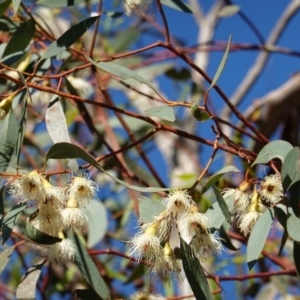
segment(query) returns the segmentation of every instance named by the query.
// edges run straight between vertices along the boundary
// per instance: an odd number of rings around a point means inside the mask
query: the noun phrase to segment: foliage
[[[32,1],[6,0],[0,4],[1,71],[0,76],[0,170],[2,178],[0,200],[1,234],[3,248],[0,252],[1,283],[0,298],[7,299],[13,294],[19,299],[56,299],[65,295],[82,299],[165,299],[169,297],[205,299],[213,299],[213,294],[220,294],[227,298],[242,298],[238,292],[227,295],[222,286],[225,281],[239,282],[254,279],[262,286],[273,277],[290,276],[285,288],[287,294],[290,287],[299,287],[300,256],[299,252],[300,212],[299,208],[300,156],[299,144],[283,135],[278,140],[270,141],[272,134],[280,135],[278,124],[267,132],[259,125],[267,119],[258,103],[250,113],[240,111],[238,105],[243,96],[230,98],[226,94],[222,79],[235,70],[230,60],[231,50],[242,51],[249,48],[237,44],[231,34],[222,44],[213,43],[213,33],[220,18],[239,16],[248,24],[262,44],[258,49],[270,54],[273,45],[265,45],[259,31],[243,13],[242,7],[217,0],[205,17],[199,1],[165,0],[148,1],[130,0],[105,2],[52,0]],[[197,19],[199,27],[212,39],[194,47],[177,38],[171,29],[168,13],[173,10],[176,15]],[[206,60],[214,48],[222,52],[220,59],[213,60],[216,66],[214,76],[208,76]],[[246,95],[257,78],[250,78],[241,88]],[[223,113],[215,109],[218,96],[226,104]],[[218,271],[218,264],[229,265],[230,272]],[[180,284],[187,279],[190,288]],[[242,263],[249,269],[236,267]],[[289,124],[286,117],[284,127]]]

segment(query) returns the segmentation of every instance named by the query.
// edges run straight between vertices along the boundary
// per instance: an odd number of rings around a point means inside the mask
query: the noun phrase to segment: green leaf
[[[139,217],[144,223],[148,223],[153,221],[154,220],[154,216],[158,216],[165,208],[165,206],[159,202],[149,198],[144,197],[140,197],[138,198],[139,206]]]
[[[288,192],[289,190],[290,195],[289,199],[288,199],[295,215],[298,216],[299,216],[299,196],[300,186],[300,182],[296,182],[290,186]]]
[[[35,243],[43,245],[52,245],[54,244],[62,241],[62,239],[58,237],[52,236],[41,231],[33,226],[30,222],[26,222],[25,229],[25,234],[29,239]]]
[[[187,279],[190,285],[196,299],[207,300],[213,299],[212,298],[208,283],[201,265],[198,259],[194,255],[193,251],[189,246],[184,240],[180,238],[180,245],[182,262],[184,271]]]
[[[292,214],[288,217],[287,222],[287,230],[290,237],[295,241],[300,242],[300,219],[293,214]]]
[[[37,4],[42,5],[53,8],[56,8],[72,6],[86,2],[88,2],[88,0],[41,0],[36,3]]]
[[[272,209],[267,209],[259,218],[256,222],[251,232],[248,243],[247,252],[247,261],[249,269],[250,271],[255,264],[263,248],[266,240],[268,236],[270,230],[272,226],[274,217],[273,216],[274,213]]]
[[[45,262],[45,259],[42,263],[38,263],[34,265],[30,268],[27,271],[22,280],[18,286],[16,290],[16,298],[19,300],[25,299],[27,300],[31,299],[34,300],[36,299],[36,295],[37,283],[41,273],[41,270]]]
[[[12,0],[13,4],[14,15],[16,15],[17,12],[19,8],[21,1],[22,0]]]
[[[127,281],[124,283],[130,283],[136,281],[136,280],[141,278],[145,275],[146,269],[145,271],[145,266],[141,264],[139,264],[134,270],[131,274],[129,278],[127,276]]]
[[[281,140],[277,140],[271,142],[264,146],[253,163],[252,166],[256,164],[265,164],[269,162],[271,160],[275,158],[278,158],[283,162],[288,153],[293,149],[292,145],[289,143],[285,141]]]
[[[208,181],[203,188],[201,192],[202,195],[212,186],[226,173],[231,172],[240,172],[240,170],[234,166],[230,165],[223,168],[212,176]]]
[[[240,11],[240,6],[236,5],[227,5],[223,6],[219,11],[218,14],[219,17],[230,17],[236,14]]]
[[[20,166],[20,161],[22,146],[24,138],[24,133],[27,117],[27,109],[28,103],[27,99],[26,99],[22,109],[21,116],[21,120],[20,120],[18,136],[16,147],[17,165]],[[28,87],[26,81],[21,72],[17,71],[22,82],[26,88],[27,92],[28,95],[32,103],[31,95]]]
[[[175,117],[173,107],[167,106],[159,106],[161,107],[152,108],[145,111],[146,115],[151,116],[157,117],[163,120],[174,122],[175,121]]]
[[[222,244],[228,249],[232,251],[237,251],[241,248],[237,248],[233,245],[229,236],[226,229],[225,228],[226,224],[228,224],[226,221],[225,224],[222,225],[219,230],[219,236],[221,239]]]
[[[82,274],[91,286],[95,291],[103,300],[107,300],[111,299],[109,291],[103,279],[100,275],[99,271],[90,256],[87,252],[84,246],[81,242],[77,235],[67,237],[70,238],[76,246],[77,249],[75,255],[75,262],[79,269]]]
[[[194,13],[194,12],[190,6],[184,2],[179,0],[162,0],[159,2],[164,5],[177,10],[188,13]]]
[[[205,215],[209,217],[210,221],[211,230],[213,231],[217,230],[221,227],[225,220],[225,217],[220,207],[218,202],[215,202],[212,206],[211,208],[206,211]],[[232,197],[228,197],[227,199],[226,197],[226,202],[229,208],[229,209],[233,206],[234,200],[234,198]]]
[[[14,33],[8,43],[5,49],[3,54],[3,58],[10,55],[11,54],[18,52],[24,51],[29,44],[34,35],[35,31],[35,27],[34,22],[30,19],[26,21],[20,24],[20,25]]]
[[[41,59],[41,60],[55,56],[63,52],[64,51],[78,40],[94,23],[99,17],[100,16],[94,16],[96,17],[91,17],[77,24],[69,29],[61,36],[55,41],[51,44],[43,55]]]
[[[300,243],[299,243],[295,241],[294,242],[293,252],[293,256],[297,272],[298,276],[299,279],[300,277],[300,254],[299,256],[300,250]]]
[[[205,121],[209,119],[209,114],[205,111],[204,110],[200,111],[198,107],[194,102],[191,107],[191,111],[192,115],[196,118],[196,120],[203,122],[201,121]]]
[[[100,69],[104,71],[114,75],[124,80],[132,78],[133,79],[141,83],[145,84],[150,88],[156,93],[159,95],[158,91],[155,88],[150,82],[138,74],[127,68],[123,66],[114,63],[108,62],[96,62],[90,58],[86,56],[86,59],[94,65]]]
[[[54,96],[51,100],[47,109],[45,118],[47,130],[54,144],[55,143],[66,142],[71,143],[70,139],[67,126],[65,115],[62,107],[58,97]],[[76,159],[68,159],[68,166],[73,172],[78,172],[79,168]]]
[[[0,125],[0,172],[5,172],[9,164],[14,151],[15,146],[17,142],[18,137],[19,125],[14,113],[13,109],[10,109],[10,110],[8,114],[4,119]]]
[[[141,33],[139,29],[136,27],[133,27],[129,28],[125,28],[125,30],[118,32],[110,42],[109,48],[109,52],[113,54],[118,53],[124,52],[129,49],[129,48],[138,38]]]
[[[14,246],[7,248],[1,251],[0,254],[0,274],[2,273],[10,259],[11,255],[15,248]]]
[[[227,205],[223,197],[220,192],[214,184],[212,187],[218,203],[223,214],[226,220],[230,225],[231,223],[231,215]]]
[[[281,173],[282,181],[284,190],[288,190],[290,186],[299,181],[300,181],[300,151],[299,147],[295,147],[287,154],[283,162]]]
[[[99,201],[94,201],[84,209],[88,212],[88,221],[89,231],[88,235],[87,246],[88,248],[92,248],[98,244],[100,240],[104,237],[107,231],[108,224],[107,219],[107,212],[105,207],[103,203]]]
[[[4,215],[4,198],[5,186],[2,186],[0,190],[0,229],[2,226],[2,222]]]
[[[284,206],[281,204],[277,204],[274,208],[275,213],[278,220],[284,229],[283,234],[281,240],[279,252],[278,251],[278,256],[280,256],[284,248],[286,242],[288,238],[288,234],[286,224],[287,226],[287,216],[285,212],[286,208],[286,206]]]
[[[4,16],[3,15],[9,7],[12,1],[11,0],[7,0],[1,3],[0,4],[0,17]]]
[[[189,69],[187,68],[182,68],[178,69],[174,67],[166,71],[166,75],[174,80],[183,81],[187,80],[191,78],[191,73]]]
[[[211,84],[207,91],[208,92],[211,88],[215,86],[225,66],[228,56],[230,49],[231,42],[232,38],[232,37],[230,34],[228,41],[226,49],[218,68],[216,73],[215,74]]]
[[[96,168],[104,173],[115,181],[124,186],[130,189],[141,192],[158,192],[167,191],[171,189],[152,187],[148,187],[144,188],[128,184],[125,182],[113,176],[109,173],[104,170],[96,160],[83,149],[75,145],[65,142],[61,142],[63,143],[58,143],[52,146],[49,150],[46,156],[46,161],[50,159],[59,159],[76,158],[80,158],[84,160]]]
[[[2,245],[7,241],[10,236],[16,220],[20,213],[27,207],[25,204],[21,203],[12,207],[12,209],[7,213],[3,219],[2,226],[2,234],[3,240]]]

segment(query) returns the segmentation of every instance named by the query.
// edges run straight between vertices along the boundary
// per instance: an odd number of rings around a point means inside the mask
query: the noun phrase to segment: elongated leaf
[[[21,1],[22,0],[12,0],[13,4],[14,15],[16,15],[17,12],[19,8]]]
[[[32,226],[30,222],[26,222],[25,229],[25,234],[29,239],[35,243],[43,245],[52,245],[58,242],[60,242],[63,240],[62,239],[58,237],[52,236],[41,231],[33,226]]]
[[[15,146],[17,142],[19,127],[17,120],[13,111],[13,109],[11,109],[8,114],[5,118],[0,125],[0,172],[4,172],[7,168],[9,164],[14,151]]]
[[[228,249],[232,251],[237,251],[241,248],[236,248],[232,243],[230,238],[225,227],[227,223],[227,222],[221,226],[219,230],[219,235],[221,239],[222,244]]]
[[[75,255],[75,262],[79,269],[82,274],[91,286],[95,291],[103,300],[107,300],[111,299],[110,293],[103,279],[100,275],[99,271],[95,265],[89,254],[87,252],[84,246],[81,242],[77,235],[68,237],[73,241],[77,248]]]
[[[36,286],[41,273],[41,270],[45,262],[45,259],[41,264],[41,262],[34,265],[30,268],[27,271],[22,280],[18,286],[16,292],[16,298],[19,300],[24,299],[28,300],[30,299],[35,300],[36,298]]]
[[[234,166],[230,165],[223,168],[212,176],[202,189],[201,194],[203,194],[219,180],[225,173],[232,172],[239,172],[241,171]]]
[[[187,13],[194,13],[194,12],[190,6],[184,2],[180,0],[161,0],[160,2],[164,5],[177,10]]]
[[[5,186],[2,186],[0,190],[0,229],[2,226],[2,222],[4,215],[4,196]]]
[[[294,241],[293,254],[293,256],[297,272],[298,276],[299,279],[300,277],[300,244],[298,242]]]
[[[51,44],[43,55],[41,59],[44,59],[52,57],[57,55],[63,52],[64,51],[78,40],[95,22],[99,17],[100,16],[94,16],[96,17],[91,17],[79,23],[67,30],[64,34]]]
[[[113,176],[109,173],[104,170],[94,158],[81,148],[75,145],[69,143],[61,142],[63,143],[58,143],[52,146],[49,150],[46,156],[46,161],[50,159],[59,159],[76,158],[80,158],[84,160],[99,170],[100,170],[115,181],[124,186],[130,189],[141,192],[156,192],[167,191],[171,189],[152,187],[144,188],[128,184],[125,182]]]
[[[133,79],[141,83],[145,84],[149,87],[155,92],[159,95],[158,91],[155,88],[150,82],[138,74],[131,70],[127,68],[117,64],[109,62],[96,62],[90,58],[86,56],[86,59],[100,69],[123,79],[124,80],[132,78]]]
[[[274,208],[275,214],[278,220],[284,229],[283,234],[281,240],[280,247],[278,252],[278,256],[280,256],[283,250],[289,235],[288,236],[287,227],[287,221],[286,206],[285,206],[281,204],[277,204]]]
[[[8,43],[3,54],[3,58],[12,54],[20,51],[24,51],[29,44],[34,35],[35,31],[35,28],[34,23],[31,18],[21,24],[14,33]]]
[[[220,207],[218,202],[215,202],[212,206],[211,208],[206,211],[205,215],[209,217],[210,221],[210,224],[212,232],[219,229],[221,227],[225,220],[225,217]],[[234,198],[232,197],[228,197],[227,199],[226,197],[226,202],[230,210],[233,205],[234,201]]]
[[[2,17],[2,16],[6,11],[9,7],[12,1],[11,0],[7,0],[1,3],[0,4],[0,17]]]
[[[213,187],[214,193],[218,202],[222,212],[226,220],[230,225],[231,223],[231,215],[227,205],[223,197],[220,192],[215,185],[211,186]]]
[[[26,99],[22,109],[21,118],[19,126],[19,129],[17,143],[16,148],[17,164],[19,167],[20,161],[21,152],[24,136],[24,132],[26,123],[27,115],[27,108],[28,104],[27,99]],[[27,94],[31,100],[32,103],[31,95],[28,87],[26,81],[21,72],[18,71],[19,76],[21,80],[25,86],[27,91]]]
[[[265,164],[269,162],[271,160],[275,158],[278,158],[283,162],[288,153],[293,149],[292,145],[289,143],[285,141],[280,140],[276,140],[269,143],[265,146],[262,149],[255,160],[252,165],[253,166],[256,164]]]
[[[92,203],[85,208],[88,214],[88,219],[89,231],[87,245],[88,248],[91,248],[97,245],[99,242],[105,235],[107,231],[108,224],[107,219],[107,212],[105,207],[103,203],[99,201],[93,201]]]
[[[180,239],[180,245],[182,262],[185,274],[188,281],[190,285],[196,299],[207,300],[212,299],[212,298],[208,283],[201,265],[199,261],[195,256],[189,245],[182,239]]]
[[[269,209],[267,209],[259,218],[256,222],[251,232],[248,243],[247,252],[247,261],[249,269],[250,271],[252,268],[255,264],[263,248],[271,227],[272,227],[274,217],[273,216],[273,210]]]
[[[0,252],[0,274],[2,273],[10,259],[11,255],[15,248],[14,246],[7,248],[1,251]]]
[[[3,240],[2,245],[7,241],[10,236],[16,220],[19,215],[26,207],[27,206],[22,203],[15,205],[5,216],[3,219],[2,226],[2,234]]]
[[[83,3],[89,1],[87,0],[41,0],[36,3],[38,4],[53,8],[65,7],[72,6]]]
[[[144,223],[148,223],[153,221],[154,220],[154,216],[158,216],[165,208],[165,206],[159,202],[149,198],[144,197],[140,197],[138,198],[139,204],[139,217]]]
[[[287,154],[283,162],[281,173],[283,185],[284,190],[288,190],[290,186],[299,181],[300,181],[300,149],[297,147],[295,147]]]
[[[208,92],[211,88],[215,86],[225,66],[228,56],[230,49],[231,42],[232,38],[232,37],[230,34],[228,41],[226,49],[216,73],[215,74],[211,84],[207,91]]]
[[[175,117],[173,108],[169,106],[160,106],[160,107],[149,109],[145,111],[146,115],[151,116],[157,117],[163,120],[174,122],[175,121]]]
[[[300,219],[293,214],[292,214],[288,217],[287,222],[287,229],[288,233],[293,240],[299,242],[300,242]]]
[[[296,216],[300,216],[299,200],[300,182],[297,182],[295,183],[289,187],[289,190],[288,190],[290,194],[289,201],[293,210],[293,211]]]
[[[70,139],[67,126],[65,115],[58,97],[54,96],[51,100],[47,109],[46,114],[46,126],[49,134],[51,138],[54,143],[66,142],[71,143]],[[68,164],[69,168],[75,172],[77,172],[79,168],[76,159],[68,159]]]
[[[236,5],[226,5],[222,7],[218,13],[218,16],[221,17],[231,17],[233,15],[237,14],[240,10],[240,6]]]

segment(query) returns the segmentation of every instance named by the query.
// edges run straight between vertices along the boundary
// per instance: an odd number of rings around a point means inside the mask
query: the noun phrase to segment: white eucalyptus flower
[[[50,260],[56,263],[65,263],[66,261],[73,260],[76,252],[76,248],[74,244],[70,239],[66,238],[65,238],[60,242],[56,243],[50,246],[49,249],[48,256]]]
[[[263,182],[261,182],[259,193],[262,199],[267,202],[273,205],[280,201],[282,198],[284,194],[283,193],[283,188],[280,175],[276,173],[265,177]]]
[[[158,294],[150,294],[149,292],[145,291],[139,291],[130,296],[130,300],[166,300],[168,299]]]
[[[72,229],[75,231],[82,231],[87,228],[88,224],[88,219],[86,211],[80,208],[68,207],[66,207],[66,208],[62,210],[63,226],[64,229]]]
[[[157,275],[168,278],[174,275],[178,281],[181,281],[182,279],[180,276],[181,269],[176,260],[176,258],[170,245],[167,241],[163,249],[163,254],[161,258],[161,259],[155,261],[152,267],[152,274]]]
[[[135,9],[140,8],[144,10],[146,9],[148,5],[147,1],[143,0],[124,0],[123,6],[125,11],[126,15],[130,16]]]
[[[205,215],[199,212],[196,206],[193,206],[193,208],[190,212],[186,212],[180,213],[177,215],[177,219],[176,221],[178,230],[181,237],[187,244],[190,244],[194,237],[199,231],[203,233],[208,233],[209,231],[209,218]]]
[[[186,190],[177,190],[172,192],[171,192],[167,197],[162,200],[162,203],[166,206],[166,210],[168,214],[172,214],[174,218],[178,213],[180,213],[186,212],[190,211],[191,206],[195,204],[195,203],[191,197]]]
[[[33,171],[16,179],[11,182],[9,192],[13,197],[20,199],[22,203],[23,202],[34,200],[41,201],[45,201],[45,189],[43,183],[43,179],[41,175],[36,171]]]
[[[156,233],[155,226],[147,228],[144,233],[138,232],[127,244],[130,256],[135,257],[139,261],[143,260],[143,259],[147,262],[152,263],[162,258],[162,252],[163,248],[161,246],[161,240],[157,237]]]
[[[220,254],[223,249],[223,248],[220,237],[214,234],[208,233],[202,233],[199,229],[195,236],[190,245],[193,250],[196,257],[201,260],[201,259],[205,259],[209,258],[213,254]]]
[[[68,194],[69,198],[75,198],[78,202],[79,207],[85,206],[85,205],[89,204],[92,200],[96,198],[96,193],[98,189],[96,183],[89,179],[87,175],[77,177],[73,177],[70,183],[69,182],[69,187]]]
[[[231,189],[226,189],[222,191],[223,198],[225,199],[229,197],[233,197],[234,199],[234,204],[231,209],[231,213],[234,214],[242,214],[246,212],[248,207],[250,203],[250,199],[248,194],[242,190],[238,188],[236,189]]]

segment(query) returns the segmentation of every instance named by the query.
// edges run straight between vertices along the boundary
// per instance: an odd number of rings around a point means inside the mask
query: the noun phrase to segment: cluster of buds
[[[238,220],[237,224],[243,234],[246,235],[250,234],[254,225],[263,212],[266,210],[266,205],[273,206],[280,202],[284,196],[282,187],[281,178],[279,174],[274,174],[267,176],[261,181],[258,190],[255,185],[253,191],[249,193],[249,189],[252,183],[248,182],[244,182],[236,189],[227,189],[223,191],[223,196],[225,199],[229,197],[234,197],[234,204],[231,210],[232,215],[234,215]]]
[[[149,265],[153,273],[165,276],[175,274],[178,279],[180,279],[179,275],[181,270],[174,255],[173,250],[170,246],[169,241],[170,233],[175,223],[180,236],[191,248],[198,259],[208,258],[213,253],[220,254],[222,247],[219,238],[210,232],[209,225],[209,221],[208,217],[198,211],[196,204],[185,190],[179,190],[169,194],[162,202],[165,206],[165,209],[149,223],[141,224],[138,232],[128,243],[129,252],[138,262],[142,260]]]
[[[53,261],[62,262],[73,259],[75,254],[76,248],[72,241],[66,237],[65,232],[75,232],[84,230],[87,226],[88,222],[87,214],[85,207],[96,197],[97,185],[86,176],[73,177],[67,184],[65,188],[53,186],[50,182],[45,179],[43,175],[36,171],[34,171],[11,180],[9,193],[15,198],[24,203],[31,203],[37,206],[37,210],[26,219],[25,234],[28,238],[34,244]]]

